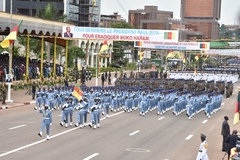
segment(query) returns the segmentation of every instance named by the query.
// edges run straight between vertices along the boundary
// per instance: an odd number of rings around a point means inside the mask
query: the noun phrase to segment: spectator
[[[32,87],[32,100],[35,100],[36,87],[35,82],[33,82]]]
[[[237,140],[240,140],[240,139],[237,134],[239,132],[237,130],[233,130],[232,135],[231,135],[227,137],[226,142],[228,145],[227,154],[228,152],[228,160],[230,157],[230,153],[231,149],[235,147],[236,145]]]
[[[228,116],[224,116],[224,120],[222,124],[222,127],[221,134],[223,137],[222,146],[222,150],[223,152],[227,152],[228,150],[228,148],[226,142],[227,138],[230,134],[230,128],[228,122],[229,119]]]

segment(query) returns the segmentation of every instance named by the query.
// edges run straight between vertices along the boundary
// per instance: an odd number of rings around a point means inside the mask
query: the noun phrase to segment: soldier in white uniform
[[[196,160],[209,160],[207,153],[208,145],[206,141],[206,136],[203,134],[201,134],[201,141],[202,141],[199,148],[198,153]]]

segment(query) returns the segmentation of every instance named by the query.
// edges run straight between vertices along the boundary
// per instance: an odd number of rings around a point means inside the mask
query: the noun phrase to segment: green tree
[[[76,46],[71,46],[70,48],[69,46],[68,55],[68,68],[73,68],[74,66],[74,60],[75,62],[75,68],[77,68],[77,62],[79,58],[81,59],[85,58],[85,54],[82,49],[83,48],[80,48]]]
[[[122,41],[114,41],[113,44],[113,58],[115,61],[118,61],[122,59],[124,55],[125,55],[124,50],[133,48],[134,44],[134,42]],[[129,24],[125,22],[118,22],[116,23],[112,23],[111,26],[113,28],[124,28],[133,29],[134,27]],[[132,59],[135,59],[135,53],[136,52],[132,53],[134,58]],[[114,62],[116,63],[118,62]]]
[[[49,3],[44,7],[46,8],[40,8],[39,6],[35,7],[37,8],[37,12],[36,17],[48,20],[55,21],[60,21],[62,22],[66,20],[67,18],[67,16],[65,15],[60,15],[58,8],[57,8],[55,3]],[[46,43],[46,47],[44,48],[46,48],[47,56],[47,61],[50,61],[51,50],[51,46],[50,43]]]
[[[66,20],[67,16],[65,15],[60,15],[59,12],[58,8],[57,8],[55,3],[49,3],[44,7],[46,8],[42,8],[38,6],[37,7],[37,12],[36,17],[48,20],[55,21],[60,21],[62,22]]]
[[[111,27],[114,28],[124,28],[132,29],[136,28],[132,26],[128,23],[124,22],[119,22],[115,23],[111,23]]]

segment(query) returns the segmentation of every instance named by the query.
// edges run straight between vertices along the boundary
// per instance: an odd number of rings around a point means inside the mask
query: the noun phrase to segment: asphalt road
[[[229,115],[229,123],[231,130],[238,129],[238,125],[232,126],[237,93],[240,82],[235,85],[234,95],[228,99],[224,98],[222,104],[222,108],[209,119],[202,112],[194,116],[192,120],[188,120],[185,112],[176,118],[170,111],[159,117],[156,110],[149,113],[144,117],[140,116],[138,111],[134,111],[130,113],[126,113],[122,111],[115,113],[111,111],[111,117],[107,119],[103,117],[100,128],[94,129],[87,126],[81,129],[73,126],[66,128],[59,126],[61,111],[53,111],[53,124],[51,128],[51,140],[45,140],[45,131],[42,138],[37,135],[41,126],[42,115],[33,109],[33,104],[17,108],[5,110],[0,110],[0,160],[41,160],[45,159],[58,160],[63,160],[68,159],[73,160],[77,159],[92,160],[195,160],[200,142],[200,134],[203,133],[207,135],[207,141],[209,145],[208,153],[210,160],[221,160],[224,154],[221,150],[222,139],[221,132],[221,127],[224,115]],[[88,120],[90,119],[90,115],[88,115]]]

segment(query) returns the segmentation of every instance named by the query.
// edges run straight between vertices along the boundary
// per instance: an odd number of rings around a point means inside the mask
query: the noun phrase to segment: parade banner
[[[85,39],[98,40],[103,40],[124,41],[150,41],[150,42],[154,41],[163,42],[178,42],[178,38],[179,32],[175,30],[156,30],[136,29],[127,29],[111,28],[87,27],[67,26],[63,26],[62,29],[62,36],[65,38]]]
[[[135,47],[143,48],[156,49],[163,49],[180,50],[209,50],[210,44],[209,42],[166,42],[148,41],[135,41],[134,46]]]
[[[209,49],[211,50],[207,50],[206,53],[206,54],[210,54],[223,55],[240,55],[240,49]]]
[[[236,46],[240,46],[240,42],[227,42],[229,46],[233,47]]]

